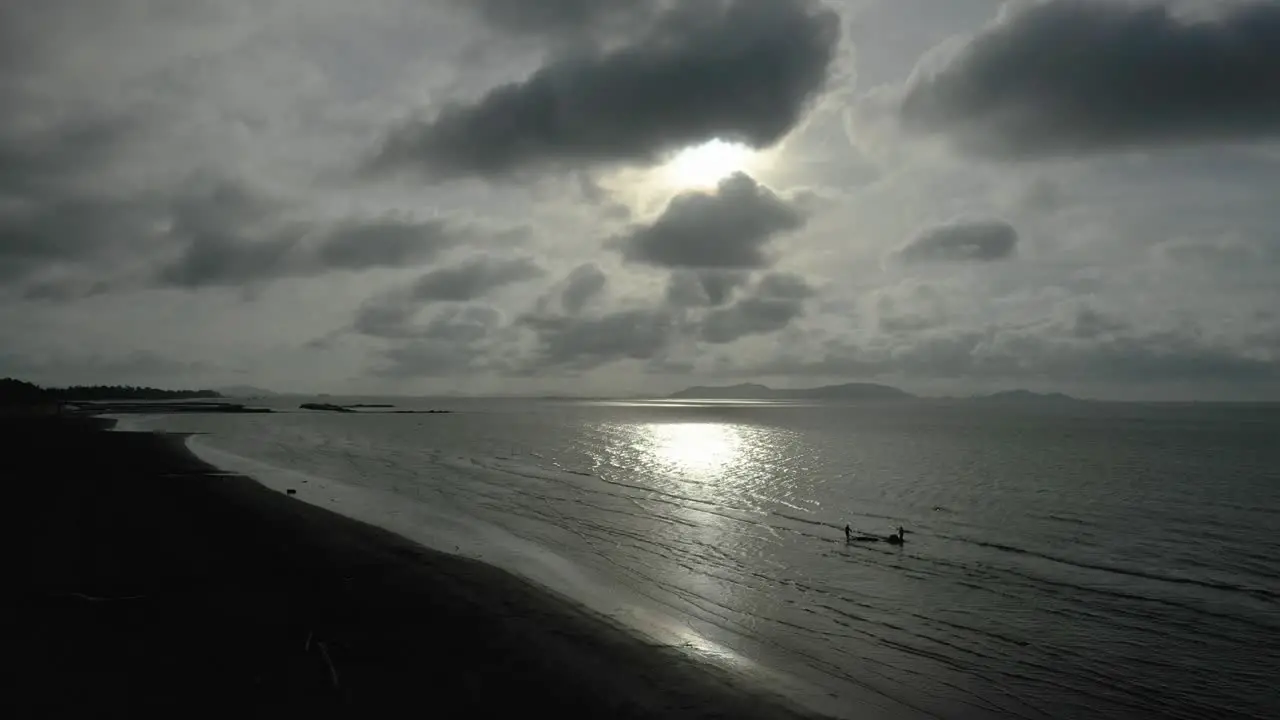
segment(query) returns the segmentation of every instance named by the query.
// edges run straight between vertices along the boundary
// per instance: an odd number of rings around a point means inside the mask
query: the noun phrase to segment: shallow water
[[[297,488],[301,497],[386,526],[437,547],[484,558],[577,597],[604,612],[721,663],[737,664],[765,682],[771,669],[795,679],[793,693],[823,710],[861,717],[1280,717],[1280,532],[1280,408],[1259,406],[1158,406],[1091,404],[1033,407],[924,402],[827,405],[644,402],[448,401],[397,404],[458,410],[447,415],[285,413],[235,416],[175,416],[144,421],[152,426],[205,432],[193,447],[228,469],[248,471],[273,486]],[[906,546],[843,542],[844,524],[880,537],[905,526]],[[297,408],[299,398],[274,402],[279,408]]]

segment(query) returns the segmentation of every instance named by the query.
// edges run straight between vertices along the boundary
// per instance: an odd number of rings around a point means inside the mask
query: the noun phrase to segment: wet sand
[[[488,565],[427,550],[397,536],[273,492],[247,478],[221,473],[187,453],[181,436],[101,431],[107,420],[77,419],[0,420],[5,446],[3,524],[12,538],[4,547],[11,582],[2,613],[10,668],[3,705],[16,708],[19,716],[107,716],[150,709],[200,715],[217,712],[370,717],[392,715],[657,718],[806,718],[796,707],[741,686],[735,678],[691,660],[676,649],[649,644],[555,594]]]

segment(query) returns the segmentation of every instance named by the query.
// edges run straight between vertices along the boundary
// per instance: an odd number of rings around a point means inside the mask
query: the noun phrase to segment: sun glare
[[[672,184],[681,188],[690,188],[707,189],[714,188],[720,181],[736,172],[748,169],[754,152],[744,145],[715,139],[700,145],[688,148],[680,152],[666,164],[666,174]]]
[[[737,428],[733,425],[713,423],[661,423],[648,426],[652,445],[650,450],[660,463],[684,472],[701,473],[721,470],[737,461],[742,444],[742,439]]]

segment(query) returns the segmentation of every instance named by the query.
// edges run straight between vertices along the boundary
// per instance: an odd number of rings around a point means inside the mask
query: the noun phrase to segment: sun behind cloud
[[[751,170],[755,160],[755,152],[745,145],[714,139],[705,143],[687,148],[679,152],[660,169],[666,183],[680,189],[714,189],[720,181],[736,172]]]

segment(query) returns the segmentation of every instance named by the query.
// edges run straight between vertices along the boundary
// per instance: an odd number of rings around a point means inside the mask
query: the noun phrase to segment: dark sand
[[[150,709],[197,716],[215,713],[351,716],[689,718],[801,717],[792,707],[748,692],[675,650],[645,643],[563,599],[495,568],[424,549],[396,536],[270,491],[247,478],[222,474],[187,453],[179,436],[99,431],[103,420],[0,420],[4,469],[3,523],[7,533],[3,619],[5,666],[0,712],[7,717],[116,716]]]

